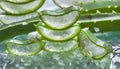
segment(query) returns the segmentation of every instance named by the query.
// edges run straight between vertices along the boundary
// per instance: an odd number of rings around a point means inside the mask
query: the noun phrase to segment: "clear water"
[[[0,43],[0,69],[120,69],[120,32],[107,32],[103,33],[99,33],[95,34],[96,36],[102,40],[109,42],[112,46],[115,52],[113,55],[114,56],[109,55],[104,58],[105,59],[99,60],[94,60],[88,57],[83,56],[80,51],[79,48],[75,49],[76,50],[68,51],[63,53],[59,53],[49,52],[43,50],[36,55],[32,56],[21,57],[19,56],[13,56],[13,55],[8,53],[6,50],[5,45],[5,41]]]
[[[100,39],[105,41],[111,44],[113,49],[114,49],[114,53],[113,53],[111,65],[111,69],[120,69],[120,31],[116,31],[118,32],[111,32],[99,33],[95,35]]]

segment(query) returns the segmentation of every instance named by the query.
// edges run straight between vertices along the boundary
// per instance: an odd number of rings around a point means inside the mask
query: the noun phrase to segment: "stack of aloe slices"
[[[112,52],[112,49],[109,44],[105,43],[105,42],[98,39],[92,34],[87,32],[90,30],[85,31],[85,29],[81,29],[79,25],[75,23],[79,20],[80,14],[81,14],[84,13],[84,10],[86,11],[89,7],[86,8],[86,6],[89,2],[85,4],[85,8],[84,7],[84,3],[82,7],[84,8],[81,13],[81,8],[76,7],[71,5],[80,5],[82,1],[76,0],[72,0],[67,3],[68,2],[65,0],[63,0],[65,4],[67,4],[67,6],[65,7],[63,6],[64,9],[56,10],[51,11],[47,10],[39,12],[39,15],[41,20],[40,24],[37,24],[36,27],[37,30],[42,37],[41,38],[37,38],[40,36],[33,35],[31,36],[36,36],[36,38],[32,38],[28,39],[29,37],[29,35],[24,35],[15,37],[7,42],[6,46],[8,51],[9,52],[15,55],[24,56],[32,55],[36,54],[42,50],[44,47],[44,50],[52,52],[63,52],[75,49],[79,47],[80,47],[80,51],[82,51],[83,55],[91,57],[94,59],[100,59],[104,57],[109,53]],[[22,1],[17,0],[11,1],[13,0],[5,0],[0,2],[0,8],[4,10],[6,13],[14,15],[18,15],[27,14],[35,11],[41,7],[45,0],[32,0],[34,1],[28,0],[20,0]],[[59,7],[60,5],[62,8],[61,2],[60,4],[58,0],[54,0],[55,3],[59,3]],[[101,44],[97,43],[97,41],[100,41]],[[90,3],[93,3],[91,0]],[[94,8],[91,10],[95,10]],[[23,39],[20,37],[24,37]],[[39,39],[43,38],[42,39],[42,40]],[[43,39],[44,41],[44,42],[42,41]],[[72,7],[69,7],[70,6]],[[22,39],[19,39],[20,38]]]
[[[81,29],[79,25],[75,25],[76,21],[78,20],[80,16],[80,12],[79,12],[78,8],[74,7],[67,7],[69,8],[58,10],[52,11],[46,10],[39,13],[41,19],[43,24],[38,24],[36,27],[37,31],[41,34],[44,39],[45,37],[45,45],[44,47],[46,51],[57,52],[63,52],[75,49],[75,47],[76,49],[78,45],[77,41],[76,36],[80,33]]]

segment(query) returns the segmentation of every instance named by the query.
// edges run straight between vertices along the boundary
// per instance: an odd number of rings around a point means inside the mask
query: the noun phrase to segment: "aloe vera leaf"
[[[25,25],[22,24],[24,23],[15,23],[11,25],[3,26],[0,28],[0,38],[1,36],[0,41],[2,41],[8,39],[21,34],[27,34],[28,33],[36,30],[33,24],[37,24],[39,21],[40,20],[37,20],[33,21],[26,22],[28,23]]]
[[[27,56],[34,55],[41,51],[43,46],[43,45],[41,41],[37,39],[37,36],[35,32],[31,32],[33,33],[29,35],[30,34],[26,35],[19,35],[13,38],[8,41],[7,42],[6,47],[8,52],[15,55],[22,56]]]
[[[80,31],[81,30],[80,26],[74,26],[70,28],[63,30],[54,30],[41,25],[37,25],[36,28],[39,33],[45,38],[48,40],[55,41],[66,41],[71,39],[77,35]]]
[[[29,3],[21,4],[17,4],[6,2],[0,2],[0,8],[4,10],[6,12],[10,14],[17,14],[15,15],[25,14],[33,12],[37,10],[41,7],[45,0],[35,0]]]
[[[20,3],[18,4],[23,3],[27,3],[35,0],[6,0],[6,1],[14,3]]]
[[[113,50],[111,46],[112,45],[110,45],[107,43],[97,38],[96,37],[96,36],[89,31],[88,28],[84,28],[84,30],[83,28],[79,36],[79,45],[80,49],[85,56],[88,56],[94,59],[98,60],[103,58],[108,54],[113,52]]]
[[[19,22],[23,23],[22,22],[27,24],[27,22],[38,20],[39,20],[39,17],[37,13],[35,12],[33,13],[32,13],[24,15],[17,16],[13,15],[4,14],[0,14],[0,21],[4,24],[6,25],[16,23],[21,23]]]
[[[103,13],[120,13],[119,7],[120,9],[119,5],[120,6],[119,2],[120,4],[120,1],[116,0],[118,1],[113,1],[115,0],[111,1],[96,1],[91,3],[85,4],[83,4],[79,7],[81,7],[81,14],[90,14]]]
[[[76,7],[73,6],[65,9],[60,10],[50,11],[49,10],[43,11],[39,13],[40,15],[40,17],[43,23],[44,23],[49,27],[53,29],[63,29],[67,28],[76,23],[77,20],[79,19],[80,15],[79,9]]]
[[[46,51],[55,52],[64,52],[72,50],[77,48],[78,45],[76,40],[72,40],[61,42],[47,41],[46,39],[44,48]]]
[[[93,32],[99,32],[112,31],[119,31],[120,29],[119,25],[120,25],[119,21],[120,23],[120,15],[116,14],[93,14],[95,15],[91,15],[81,16],[81,17],[77,23],[81,26],[81,28],[89,27],[89,29]]]

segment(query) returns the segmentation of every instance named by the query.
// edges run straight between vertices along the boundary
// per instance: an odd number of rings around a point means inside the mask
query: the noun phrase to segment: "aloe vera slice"
[[[38,53],[42,50],[42,46],[43,46],[42,42],[36,39],[35,36],[37,35],[32,34],[34,35],[28,35],[30,36],[26,35],[20,35],[15,37],[7,42],[6,47],[8,52],[14,55],[23,56],[27,56],[34,55]]]
[[[37,10],[41,7],[45,0],[35,0],[33,1],[28,3],[22,4],[18,4],[7,2],[0,2],[0,8],[4,10],[6,12],[10,14],[25,14],[33,12]]]
[[[82,29],[80,34],[79,37],[79,45],[80,49],[85,56],[88,56],[93,58],[94,59],[99,60],[97,59],[102,59],[104,57],[108,54],[112,52],[113,51],[111,45],[110,45],[107,43],[98,39],[99,38],[95,38],[97,37],[91,33],[88,29],[89,28],[85,28],[83,29]]]
[[[76,23],[76,22],[79,18],[80,16],[80,12],[74,7],[70,7],[64,10],[49,11],[48,10],[46,11],[42,11],[40,14],[41,19],[45,24],[51,28],[56,29],[63,29],[67,28]],[[59,11],[61,12],[56,12]],[[67,10],[68,9],[70,10]]]
[[[53,30],[41,25],[37,25],[36,28],[39,33],[45,38],[49,40],[56,41],[64,41],[69,40],[76,36],[80,31],[81,30],[79,26],[74,26],[70,28],[63,30]]]
[[[78,45],[76,40],[68,40],[70,41],[61,42],[47,41],[46,40],[45,46],[45,50],[52,52],[63,52],[72,50],[77,48],[77,44]]]
[[[33,0],[6,0],[13,3],[26,3],[31,1],[35,1]]]

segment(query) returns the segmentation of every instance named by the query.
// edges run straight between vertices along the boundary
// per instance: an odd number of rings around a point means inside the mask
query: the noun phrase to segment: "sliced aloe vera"
[[[59,6],[60,7],[64,8],[68,7],[76,5],[75,6],[77,5],[78,6],[79,6],[81,2],[81,0],[53,0],[55,4]]]
[[[56,41],[65,41],[71,39],[77,35],[80,31],[81,30],[79,26],[74,26],[70,28],[63,30],[53,30],[41,25],[37,25],[36,28],[39,33],[45,38],[49,40]]]
[[[45,0],[35,0],[33,1],[28,3],[22,4],[18,4],[7,2],[0,2],[0,8],[4,10],[6,12],[10,14],[25,14],[33,12],[37,10],[41,7]]]
[[[52,11],[46,10],[48,11],[42,11],[40,14],[41,20],[48,26],[54,29],[63,29],[67,28],[76,23],[76,22],[79,18],[80,17],[80,13],[76,7],[70,7],[64,10],[58,10]],[[61,12],[56,12],[59,11]],[[70,10],[67,10],[68,9]]]
[[[13,3],[26,3],[31,1],[35,1],[33,0],[5,0]]]
[[[37,40],[36,38],[35,40],[34,36],[32,37],[33,36],[23,35],[19,35],[21,36],[17,36],[7,42],[6,47],[8,52],[15,55],[22,56],[27,56],[34,55],[38,53],[42,50],[42,46],[43,46],[42,42]]]
[[[112,52],[112,48],[111,45],[110,45],[107,43],[98,39],[99,38],[95,38],[97,37],[91,33],[88,29],[89,28],[84,28],[86,29],[82,29],[80,34],[79,37],[79,46],[83,54],[86,56],[92,57],[94,59],[99,60],[97,59],[102,59],[104,57],[108,54]]]
[[[70,41],[61,42],[47,41],[46,40],[45,46],[45,50],[52,52],[63,52],[72,50],[77,48],[77,44],[78,45],[76,40],[68,40]]]

